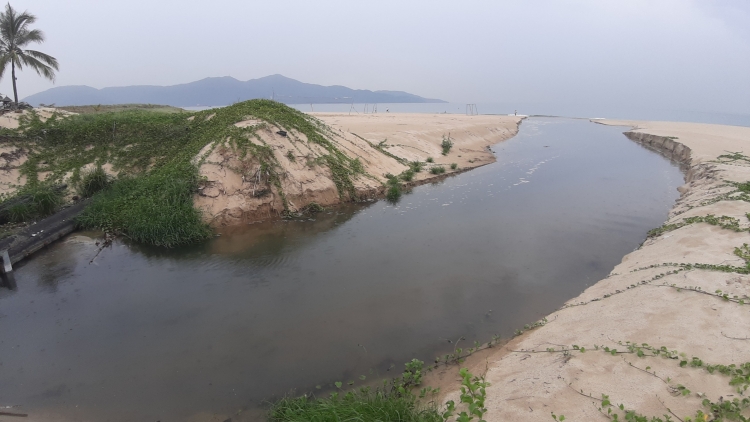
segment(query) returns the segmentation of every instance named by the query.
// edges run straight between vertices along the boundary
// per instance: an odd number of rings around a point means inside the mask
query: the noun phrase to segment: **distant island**
[[[305,83],[277,74],[243,82],[231,77],[212,77],[189,83],[167,86],[154,86],[148,85],[113,87],[98,89],[87,86],[66,86],[56,87],[27,97],[22,100],[36,107],[42,104],[53,104],[59,106],[70,106],[100,104],[104,105],[140,103],[161,104],[179,107],[202,106],[221,106],[256,98],[272,99],[287,104],[362,103],[445,103],[443,100],[425,98],[402,91],[383,91],[357,90],[338,85],[326,86]]]

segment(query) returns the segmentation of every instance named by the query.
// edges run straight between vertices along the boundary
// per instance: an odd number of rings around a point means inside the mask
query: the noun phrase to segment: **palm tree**
[[[54,81],[55,75],[54,71],[59,69],[57,59],[39,51],[23,49],[30,43],[44,43],[44,34],[38,29],[29,29],[29,25],[36,21],[36,17],[28,12],[19,13],[11,7],[8,2],[4,12],[0,12],[0,79],[3,75],[10,62],[15,103],[18,104],[15,69],[22,70],[24,65],[30,67],[40,75]]]

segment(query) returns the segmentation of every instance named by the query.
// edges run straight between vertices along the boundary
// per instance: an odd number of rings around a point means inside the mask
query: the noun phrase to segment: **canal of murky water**
[[[676,164],[626,139],[620,128],[597,125],[584,120],[533,118],[524,121],[518,136],[493,147],[499,161],[438,183],[415,188],[395,205],[382,201],[333,209],[306,220],[260,222],[222,232],[220,237],[200,245],[166,251],[118,242],[98,255],[92,234],[78,233],[47,249],[17,269],[18,291],[0,290],[0,405],[51,420],[167,421],[208,420],[209,414],[234,415],[294,389],[300,393],[336,382],[387,376],[413,357],[429,361],[453,348],[447,340],[486,341],[496,334],[508,337],[518,328],[548,314],[601,278],[644,240],[647,230],[662,225],[684,179]]]

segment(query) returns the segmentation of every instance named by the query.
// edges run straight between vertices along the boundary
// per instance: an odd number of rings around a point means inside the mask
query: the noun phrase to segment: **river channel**
[[[119,241],[97,254],[96,233],[76,233],[39,253],[16,270],[17,291],[0,290],[0,405],[47,420],[171,421],[204,420],[211,414],[236,415],[295,389],[299,394],[343,382],[390,376],[412,358],[430,361],[454,347],[448,340],[487,341],[494,335],[511,336],[515,329],[544,317],[600,279],[643,241],[649,229],[662,225],[684,179],[677,165],[621,135],[626,128],[601,126],[585,120],[552,118],[525,119],[517,136],[492,147],[498,162],[435,183],[417,187],[394,205],[384,201],[342,206],[303,220],[265,221],[226,230],[208,243],[169,250],[148,248]]]

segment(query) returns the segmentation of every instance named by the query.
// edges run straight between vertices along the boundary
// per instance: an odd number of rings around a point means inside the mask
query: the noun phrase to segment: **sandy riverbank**
[[[663,264],[667,263],[746,267],[746,261],[735,253],[735,248],[750,242],[748,216],[750,203],[736,198],[742,194],[730,182],[750,182],[750,159],[718,157],[735,152],[750,156],[750,128],[703,124],[681,123],[597,120],[598,123],[631,127],[626,136],[683,163],[686,169],[686,184],[680,188],[681,196],[670,213],[667,224],[682,223],[685,218],[711,215],[736,218],[738,231],[701,222],[695,222],[647,239],[641,248],[625,256],[606,279],[600,281],[547,317],[547,324],[516,337],[504,346],[483,351],[469,358],[465,364],[475,374],[485,373],[491,385],[487,390],[486,421],[550,421],[552,412],[573,421],[607,420],[598,410],[602,394],[608,395],[612,403],[651,417],[673,413],[682,418],[695,415],[696,410],[709,411],[702,403],[705,398],[714,403],[744,398],[730,382],[730,376],[704,370],[705,364],[739,365],[750,361],[750,301],[738,302],[750,294],[750,276],[746,274]],[[458,399],[457,367],[453,366],[430,375],[425,384],[442,386],[442,400]],[[677,352],[672,358],[638,356],[637,349],[630,353],[626,343],[644,344]],[[699,288],[701,292],[727,294],[730,300],[676,287]],[[704,367],[692,367],[693,357],[701,359]],[[587,351],[561,351],[575,346]],[[603,351],[605,347],[618,350],[614,355]],[[646,356],[653,352],[641,349]]]
[[[398,175],[409,168],[406,163],[413,161],[425,162],[430,156],[435,163],[426,163],[423,172],[415,174],[415,183],[435,178],[428,170],[433,166],[442,166],[448,174],[495,162],[495,157],[488,148],[492,145],[515,136],[522,118],[513,116],[385,113],[374,114],[312,113],[332,130],[327,135],[342,153],[353,159],[360,159],[366,174],[352,181],[359,197],[377,197],[383,194],[387,173]],[[283,212],[283,203],[274,196],[256,196],[254,183],[242,174],[226,171],[231,168],[242,168],[242,164],[232,151],[216,148],[201,167],[201,173],[209,182],[209,186],[195,197],[195,204],[213,226],[226,226],[265,218]],[[294,140],[305,136],[300,134],[278,135],[276,126],[259,133],[264,144],[270,146],[282,168],[280,182],[291,211],[297,211],[312,202],[325,206],[338,204],[341,200],[329,168],[310,164],[324,153],[318,146]],[[445,135],[455,144],[446,156],[441,155],[441,143]],[[236,123],[239,127],[256,124],[254,120]],[[449,168],[452,163],[458,164],[456,171]]]

